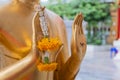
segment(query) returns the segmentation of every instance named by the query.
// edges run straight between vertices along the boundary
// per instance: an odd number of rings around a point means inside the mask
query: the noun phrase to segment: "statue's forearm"
[[[1,73],[0,76],[0,80],[15,80],[13,79],[18,80],[23,80],[21,79],[24,75],[25,77],[27,73],[28,74],[34,70],[36,66],[36,58],[37,60],[36,56],[38,55],[34,54],[37,52],[32,51],[34,52],[30,51],[32,52],[26,57],[19,62],[14,65],[10,66],[9,68],[4,70],[0,72]]]
[[[60,80],[74,80],[75,77],[78,71],[79,71],[80,65],[84,57],[86,49],[86,39],[83,32],[82,26],[82,22],[83,18],[82,14],[78,14],[75,19],[72,27],[72,33],[71,48],[71,56],[65,64],[64,64],[59,73],[59,76]]]
[[[60,80],[74,80],[75,76],[79,70],[80,62],[79,58],[76,56],[71,56],[62,68],[59,73],[59,76]]]

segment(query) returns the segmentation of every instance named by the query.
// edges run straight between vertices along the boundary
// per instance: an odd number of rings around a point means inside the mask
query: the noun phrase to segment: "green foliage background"
[[[102,44],[102,37],[99,36],[102,36],[102,32],[95,31],[93,34],[96,34],[91,36],[90,31],[91,27],[94,28],[99,27],[98,24],[98,22],[103,22],[107,25],[108,24],[110,24],[110,5],[107,3],[102,3],[98,1],[100,0],[71,0],[70,2],[66,3],[63,2],[59,0],[59,2],[55,4],[51,4],[47,5],[47,8],[53,11],[58,14],[64,19],[66,19],[73,20],[76,14],[81,12],[84,16],[84,20],[88,22],[88,26],[87,28],[88,32],[87,36],[88,40],[87,38],[88,43],[98,44]]]
[[[99,2],[98,0],[76,0],[74,1],[74,0],[68,3],[64,3],[59,1],[59,3],[55,4],[50,4],[46,7],[53,11],[60,15],[60,16],[64,18],[65,17],[67,17],[69,19],[74,19],[74,17],[76,14],[81,12],[82,14],[83,12],[84,17],[87,22],[95,21],[99,21],[107,19],[110,15],[109,14],[109,4]]]

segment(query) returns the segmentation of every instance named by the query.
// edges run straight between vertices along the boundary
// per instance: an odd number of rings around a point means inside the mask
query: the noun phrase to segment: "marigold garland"
[[[39,71],[54,71],[57,67],[57,63],[53,63],[47,64],[39,63],[37,67]]]
[[[61,45],[61,41],[57,38],[49,38],[51,39],[47,38],[44,38],[40,41],[38,41],[38,46],[37,47],[41,50],[39,51],[44,51],[49,50],[47,51],[52,50],[53,50],[57,48]]]
[[[62,44],[60,40],[57,38],[43,38],[42,40],[38,41],[38,45],[37,46],[39,50],[45,53],[47,50],[49,52],[50,51],[58,49]],[[57,63],[50,63],[49,61],[49,57],[44,57],[43,61],[44,59],[44,62],[40,62],[37,66],[38,70],[41,71],[54,71],[57,67]],[[50,55],[51,55],[51,54],[50,53]]]

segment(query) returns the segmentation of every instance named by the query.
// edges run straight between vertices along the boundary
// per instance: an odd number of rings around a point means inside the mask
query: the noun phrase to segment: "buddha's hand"
[[[82,25],[83,18],[82,14],[79,14],[75,17],[74,22],[72,26],[72,33],[71,48],[71,56],[65,64],[60,71],[60,76],[58,77],[62,78],[59,80],[74,80],[75,77],[78,71],[79,71],[80,65],[85,55],[86,49],[86,40],[85,36],[83,32]]]
[[[74,22],[72,26],[72,35],[71,46],[72,56],[70,57],[74,56],[73,57],[75,56],[76,60],[78,58],[79,61],[80,59],[80,63],[83,59],[86,51],[86,40],[83,30],[82,25],[83,17],[81,13],[79,14],[75,17]]]

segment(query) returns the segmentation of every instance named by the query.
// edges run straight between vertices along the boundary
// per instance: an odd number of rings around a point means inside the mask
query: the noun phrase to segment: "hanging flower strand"
[[[35,7],[37,12],[39,13],[39,17],[41,28],[44,38],[38,41],[37,46],[38,50],[39,49],[42,59],[37,66],[38,70],[41,71],[54,71],[57,67],[57,63],[55,63],[55,56],[59,53],[55,51],[59,51],[60,48],[62,44],[60,40],[57,38],[50,38],[49,36],[47,22],[45,17],[44,10],[46,8],[43,7],[42,9],[41,5],[36,5]],[[52,58],[50,57],[53,56]]]
[[[49,55],[52,55],[52,53],[51,54],[49,52],[58,49],[62,45],[61,41],[58,38],[50,38],[49,40],[48,38],[43,38],[42,40],[38,41],[38,45],[37,46],[39,50],[40,50],[41,52],[46,52],[46,53],[44,53],[44,57],[43,57],[44,59],[43,59],[43,62],[40,62],[39,65],[37,66],[38,70],[40,70],[40,71],[54,71],[57,68],[57,63],[54,62],[50,62],[50,60],[49,60]],[[46,51],[47,51],[47,52]]]

